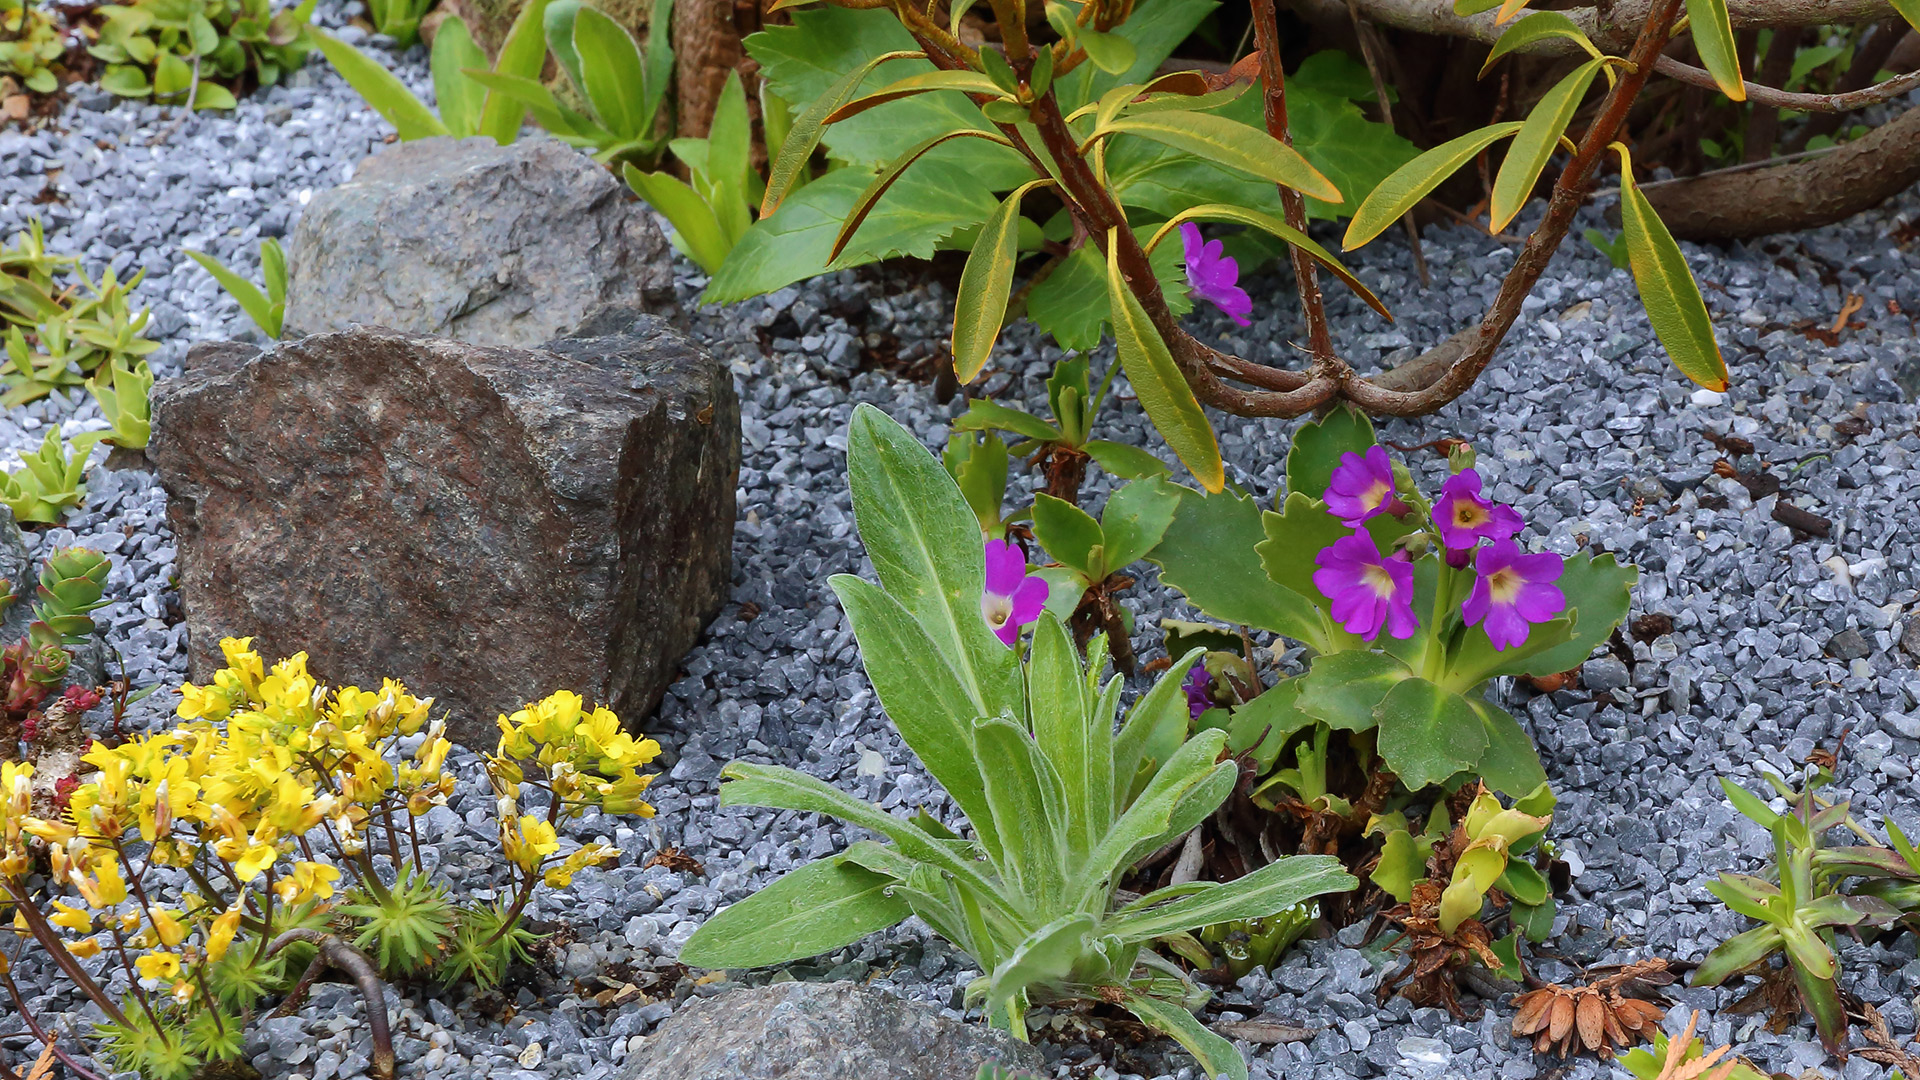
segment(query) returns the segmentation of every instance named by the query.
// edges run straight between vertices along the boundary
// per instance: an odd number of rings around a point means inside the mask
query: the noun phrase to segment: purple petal
[[[1477,576],[1469,595],[1461,606],[1462,618],[1466,625],[1471,626],[1478,624],[1486,617],[1491,604],[1490,590],[1485,577]]]
[[[1000,539],[990,539],[985,542],[985,591],[1004,596],[1013,595],[1026,575],[1027,566],[1024,551],[1015,544]]]
[[[1387,628],[1392,637],[1403,640],[1412,637],[1418,627],[1418,620],[1413,610],[1411,594],[1403,596],[1397,595],[1387,611]]]
[[[1564,561],[1562,557],[1550,552],[1534,554],[1516,554],[1512,561],[1513,565],[1527,581],[1544,583],[1556,581],[1561,575],[1564,569]]]
[[[1559,615],[1566,607],[1564,596],[1557,586],[1545,583],[1531,582],[1522,587],[1511,606],[1522,618],[1531,623],[1543,623]]]
[[[1505,504],[1495,504],[1491,512],[1491,522],[1485,529],[1484,535],[1496,539],[1510,537],[1519,533],[1524,526],[1524,521],[1514,508]]]
[[[1043,610],[1051,588],[1045,579],[1035,576],[1029,576],[1022,581],[1012,595],[1012,616],[1009,621],[1009,625],[1022,626],[1035,622]]]
[[[1530,624],[1510,607],[1494,606],[1489,611],[1483,627],[1496,651],[1501,651],[1524,644],[1529,635]]]
[[[994,630],[995,635],[1006,645],[1010,647],[1016,645],[1020,628],[1018,624],[1010,620]]]

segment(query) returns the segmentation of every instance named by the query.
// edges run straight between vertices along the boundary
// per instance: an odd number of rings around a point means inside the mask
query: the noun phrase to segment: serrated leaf
[[[1691,380],[1710,390],[1725,391],[1729,376],[1704,301],[1682,252],[1649,201],[1633,182],[1631,157],[1622,146],[1621,218],[1630,267],[1651,326],[1677,368]]]
[[[1441,782],[1457,773],[1475,767],[1487,749],[1487,736],[1478,716],[1463,697],[1421,678],[1413,677],[1398,682],[1373,710],[1378,722],[1377,746],[1383,760],[1411,792]]]
[[[1040,328],[1052,335],[1064,350],[1087,351],[1100,344],[1111,312],[1104,264],[1095,245],[1082,244],[1031,289],[1027,299],[1027,316]],[[1171,311],[1177,316],[1191,310],[1182,251],[1176,246],[1163,245],[1150,253],[1150,261]]]
[[[815,149],[819,144],[826,128],[826,117],[854,95],[863,81],[880,65],[898,59],[920,58],[925,54],[915,51],[883,53],[867,60],[843,76],[808,105],[792,122],[787,135],[770,165],[766,191],[759,212],[761,219],[771,216],[803,178]]]
[[[1495,178],[1490,200],[1490,231],[1500,232],[1513,220],[1528,199],[1603,63],[1599,60],[1589,60],[1563,78],[1543,95],[1517,133]]]
[[[1313,197],[1336,203],[1344,200],[1339,190],[1292,147],[1280,142],[1264,131],[1208,112],[1167,112],[1121,117],[1108,125],[1106,132],[1133,135],[1190,153],[1214,163],[1283,185]]]
[[[1377,724],[1376,708],[1400,685],[1416,677],[1398,660],[1385,654],[1359,650],[1316,655],[1308,672],[1301,677],[1300,710],[1337,730],[1365,731]]]
[[[1323,500],[1334,471],[1347,453],[1363,455],[1379,442],[1370,418],[1357,409],[1345,404],[1334,407],[1326,416],[1305,422],[1295,432],[1285,460],[1287,492],[1315,500]]]
[[[1738,47],[1731,24],[1726,0],[1686,0],[1689,28],[1701,61],[1723,93],[1734,102],[1745,102],[1746,96],[1740,64]]]
[[[902,175],[928,152],[945,143],[961,138],[980,139],[1000,145],[1010,145],[1005,138],[997,133],[968,129],[956,129],[925,139],[899,156],[879,172],[855,201],[842,224],[829,253],[829,266],[838,257],[880,200]]]
[[[1147,558],[1161,568],[1161,580],[1183,593],[1189,603],[1222,622],[1261,628],[1302,641],[1325,653],[1330,646],[1323,620],[1311,600],[1270,580],[1255,549],[1266,539],[1259,506],[1252,497],[1229,491],[1207,496],[1187,489],[1166,535]]]
[[[1350,251],[1372,240],[1403,216],[1456,171],[1493,143],[1519,131],[1524,122],[1513,121],[1489,126],[1451,140],[1421,154],[1392,173],[1369,194],[1354,214],[1342,242],[1343,249]]]
[[[1166,345],[1122,276],[1117,260],[1118,246],[1115,235],[1108,235],[1108,276],[1110,305],[1119,360],[1140,405],[1168,445],[1206,491],[1219,493],[1225,485],[1224,469],[1216,436]]]
[[[1052,181],[1034,180],[1013,190],[983,224],[963,270],[956,295],[952,348],[954,367],[960,383],[971,383],[987,362],[1004,322],[1017,258],[1021,199],[1036,186]]]

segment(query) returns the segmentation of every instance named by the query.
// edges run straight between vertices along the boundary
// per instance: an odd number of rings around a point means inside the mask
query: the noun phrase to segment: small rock
[[[1845,630],[1833,636],[1828,642],[1826,648],[1827,653],[1839,660],[1848,662],[1863,659],[1870,655],[1872,650],[1870,643],[1856,630]]]
[[[1626,688],[1630,683],[1631,675],[1626,665],[1616,658],[1608,656],[1585,661],[1581,670],[1582,684],[1590,690],[1601,692]]]
[[[1900,638],[1900,645],[1911,657],[1920,658],[1920,610],[1910,614],[1905,621]]]

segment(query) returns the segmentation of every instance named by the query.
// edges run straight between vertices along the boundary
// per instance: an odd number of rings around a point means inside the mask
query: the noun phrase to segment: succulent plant
[[[104,605],[103,592],[111,565],[107,557],[99,551],[82,547],[73,547],[56,552],[48,557],[42,568],[36,593],[35,617],[68,644],[75,645],[83,643],[94,633],[95,625],[88,613]]]
[[[99,85],[115,95],[206,109],[230,109],[237,103],[234,88],[249,80],[263,87],[277,83],[283,74],[299,67],[313,46],[307,25],[315,0],[306,0],[299,7],[272,12],[269,0],[135,0],[98,9],[103,21],[98,42],[88,51],[108,64]]]
[[[86,381],[87,390],[97,401],[112,427],[112,433],[106,441],[125,449],[143,449],[149,441],[151,429],[150,392],[155,379],[145,359],[115,356],[106,368],[109,378],[104,385],[98,374]]]
[[[40,450],[22,456],[22,468],[0,477],[0,498],[21,522],[52,523],[60,519],[67,508],[78,504],[85,494],[84,477],[88,455],[101,438],[100,433],[85,433],[73,439],[71,455],[63,445],[58,427],[50,427]]]

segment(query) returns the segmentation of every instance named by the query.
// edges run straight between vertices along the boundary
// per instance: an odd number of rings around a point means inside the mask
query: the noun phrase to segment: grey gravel
[[[1602,205],[1586,212],[1479,385],[1433,418],[1383,424],[1382,437],[1409,446],[1448,434],[1473,440],[1494,492],[1530,519],[1529,543],[1552,550],[1606,549],[1643,569],[1631,617],[1668,615],[1673,630],[1648,642],[1624,634],[1577,690],[1498,689],[1535,736],[1561,799],[1553,836],[1575,875],[1542,976],[1571,979],[1580,965],[1658,955],[1690,960],[1746,924],[1703,890],[1718,870],[1757,871],[1770,851],[1767,834],[1735,814],[1716,785],[1722,775],[1762,791],[1761,769],[1785,770],[1846,735],[1837,788],[1863,819],[1920,827],[1920,673],[1913,668],[1920,617],[1911,523],[1920,518],[1920,344],[1910,314],[1920,310],[1919,192],[1821,231],[1687,252],[1719,325],[1734,385],[1719,395],[1675,376],[1641,314],[1629,277],[1576,237],[1587,225],[1608,230]],[[652,822],[586,818],[573,838],[605,837],[630,852],[621,866],[580,875],[569,893],[541,895],[530,914],[571,939],[495,995],[414,987],[388,993],[407,1077],[606,1077],[678,1003],[728,986],[698,983],[671,960],[702,919],[788,869],[844,847],[855,831],[810,815],[716,807],[718,769],[733,756],[792,765],[891,809],[953,813],[878,711],[826,578],[864,569],[844,484],[842,427],[855,402],[876,402],[937,448],[954,408],[891,371],[937,352],[951,314],[948,290],[908,272],[836,274],[722,311],[693,311],[692,328],[732,364],[742,400],[744,442],[732,598],[648,725],[668,747]],[[227,115],[185,118],[82,94],[55,132],[0,135],[0,226],[43,215],[53,246],[126,271],[143,267],[165,374],[193,340],[249,334],[231,301],[176,253],[181,245],[210,249],[250,272],[259,236],[283,235],[313,191],[339,182],[387,129],[319,64]],[[1218,1018],[1270,1015],[1319,1029],[1310,1041],[1248,1049],[1256,1078],[1599,1076],[1612,1070],[1582,1059],[1565,1071],[1508,1040],[1500,1003],[1466,1020],[1372,996],[1387,962],[1351,929],[1302,947],[1218,996]],[[137,682],[180,679],[184,663],[161,495],[141,473],[97,473],[85,508],[36,543],[89,543],[115,554],[104,625]],[[1360,362],[1397,363],[1479,314],[1516,249],[1467,230],[1431,228],[1425,238],[1434,287],[1420,288],[1405,244],[1385,240],[1350,261],[1400,317],[1388,327],[1339,292],[1329,294],[1340,348]],[[828,956],[749,978],[850,978],[957,1011],[972,966],[912,922]],[[270,1078],[356,1077],[367,1061],[358,1003],[343,987],[321,986],[297,1016],[255,1024],[248,1050]],[[483,789],[472,781],[422,822],[441,873],[482,899],[501,886]],[[1757,1018],[1726,1015],[1735,989],[1678,991],[1670,1028],[1700,1006],[1711,1041],[1733,1040],[1767,1069],[1835,1071],[1805,1024],[1773,1037]],[[1881,1007],[1899,1039],[1913,1035],[1920,966],[1912,936],[1843,948],[1847,988]],[[1044,1047],[1062,1075],[1192,1077],[1192,1063],[1162,1046],[1096,1052],[1068,1015],[1038,1014],[1068,1033]],[[1226,348],[1282,361],[1299,335],[1283,278],[1249,281],[1262,318],[1244,330],[1209,312],[1194,321]],[[1215,416],[1232,479],[1262,494],[1275,490],[1289,424]],[[1035,408],[1055,351],[1028,328],[1004,335],[987,390]],[[1711,433],[1748,439],[1784,488],[1762,499],[1715,475]],[[100,427],[91,403],[53,400],[0,417],[0,447],[25,447],[44,423]],[[1130,596],[1151,657],[1159,617],[1193,615],[1148,569]],[[14,969],[36,1010],[92,1017],[30,956]],[[1865,297],[1860,323],[1829,348],[1794,329],[1829,324],[1849,292]],[[1131,402],[1101,417],[1102,435],[1161,451]],[[1800,536],[1770,516],[1779,499],[1830,519],[1829,537]],[[640,864],[668,844],[703,861],[705,875]],[[28,1039],[15,1017],[0,1017],[0,1046],[15,1057]],[[681,263],[679,301],[690,310],[702,279]],[[1439,458],[1412,454],[1408,464],[1430,482],[1445,470]],[[581,994],[595,985],[627,996],[606,1009]],[[398,69],[419,86],[425,65],[417,50]]]

